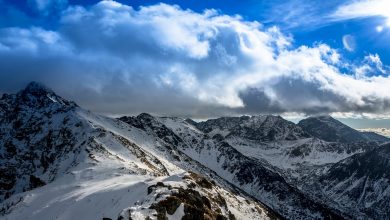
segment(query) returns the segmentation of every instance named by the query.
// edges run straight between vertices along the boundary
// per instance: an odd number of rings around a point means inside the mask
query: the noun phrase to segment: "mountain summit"
[[[350,127],[335,119],[328,115],[324,116],[310,117],[306,119],[301,120],[298,124],[302,129],[313,136],[329,142],[336,142],[349,143],[354,142],[377,141],[384,141],[389,140],[385,137],[380,135],[370,133],[366,133],[360,132]]]

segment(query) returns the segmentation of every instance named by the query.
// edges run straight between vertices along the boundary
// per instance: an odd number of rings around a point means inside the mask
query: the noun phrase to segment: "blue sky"
[[[0,0],[0,92],[15,92],[31,80],[41,81],[65,96],[76,101],[85,107],[106,114],[135,114],[140,112],[197,117],[213,117],[223,115],[252,114],[281,114],[290,117],[302,117],[315,114],[331,114],[337,117],[348,118],[381,119],[381,124],[390,117],[390,43],[390,10],[390,2],[385,0],[321,1],[297,0],[251,1],[194,1],[140,1],[120,0],[116,1],[74,0]]]

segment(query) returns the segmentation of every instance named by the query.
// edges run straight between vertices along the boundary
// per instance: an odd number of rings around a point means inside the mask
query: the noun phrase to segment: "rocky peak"
[[[26,86],[24,90],[21,91],[24,93],[28,93],[33,95],[38,96],[50,93],[54,93],[53,91],[44,85],[38,82],[32,81],[34,82],[31,82]]]
[[[0,107],[2,111],[3,115],[3,119],[9,117],[10,120],[5,121],[20,120],[24,119],[28,122],[30,116],[33,114],[36,119],[38,119],[41,117],[49,117],[54,114],[68,111],[78,106],[73,101],[69,101],[59,96],[50,89],[44,85],[40,83],[36,82],[31,82],[23,89],[15,94],[5,94],[1,97],[0,102]],[[20,119],[15,117],[19,115]]]
[[[157,120],[151,115],[147,113],[142,113],[137,116],[125,116],[118,118],[118,119],[131,125],[138,128],[145,130],[146,128],[145,124],[146,125],[150,125],[158,123],[157,122]]]
[[[147,113],[142,113],[138,115],[137,118],[141,120],[148,121],[154,121],[156,120],[155,117]]]
[[[69,101],[59,96],[50,89],[42,84],[41,84],[37,82],[32,82],[27,85],[25,89],[21,90],[20,92],[16,94],[16,98],[19,99],[22,103],[27,105],[30,107],[42,108],[43,107],[48,107],[52,105],[60,106],[75,107],[78,105],[73,102]]]
[[[202,131],[206,133],[208,133],[212,131],[217,129],[220,130],[230,130],[238,126],[243,123],[251,117],[247,116],[242,116],[240,117],[222,117],[214,119],[210,119],[206,121],[200,122],[196,124],[197,128]]]
[[[315,116],[302,120],[297,124],[308,133],[316,137],[326,141],[333,142],[337,142],[348,143],[352,142],[373,141],[381,141],[386,140],[386,138],[371,135],[367,135],[352,128],[335,119],[328,115],[323,116]]]

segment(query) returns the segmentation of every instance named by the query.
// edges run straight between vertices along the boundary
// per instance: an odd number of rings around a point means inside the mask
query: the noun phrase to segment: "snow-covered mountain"
[[[240,190],[232,186],[221,178],[216,177],[211,180],[195,173],[204,173],[212,175],[211,171],[177,150],[175,146],[142,130],[117,120],[93,114],[58,96],[40,84],[31,83],[22,91],[13,95],[3,95],[0,101],[0,191],[0,219],[7,219],[176,219],[184,218],[197,220],[200,215],[207,219],[263,219],[276,218],[278,214]]]
[[[358,142],[377,141],[381,142],[388,141],[388,138],[378,134],[370,132],[360,132],[346,125],[335,119],[330,116],[318,116],[314,117],[310,117],[302,120],[297,124],[305,131],[313,136],[329,142],[341,142],[345,143]]]
[[[196,128],[193,121],[186,120],[178,118],[157,118],[147,114],[142,114],[136,117],[122,117],[121,120],[133,126],[143,129],[149,133],[153,133],[167,142],[178,147],[179,150],[201,164],[209,168],[222,178],[278,212],[284,217],[295,218],[320,217],[324,218],[333,217],[338,217],[342,214],[336,210],[333,210],[304,196],[304,194],[294,187],[287,183],[281,174],[266,162],[250,156],[245,155],[232,146],[219,134],[215,134],[211,137]]]
[[[364,210],[366,215],[378,219],[384,219],[390,217],[390,186],[389,182],[390,174],[390,144],[386,144],[376,149],[363,153],[355,155],[349,158],[345,159],[334,165],[323,175],[319,179],[319,183],[324,187],[323,190],[328,195],[329,195],[340,204],[344,205],[348,208],[354,208],[358,210]]]
[[[348,219],[360,216],[382,218],[388,215],[389,203],[388,146],[377,142],[358,141],[342,142],[338,139],[329,142],[299,126],[278,116],[259,116],[225,117],[198,123],[192,120],[172,117],[157,117],[144,113],[134,117],[111,118],[95,114],[81,108],[76,104],[62,98],[49,89],[37,83],[30,83],[25,89],[16,94],[3,96],[0,100],[0,199],[0,219],[280,219]]]
[[[279,116],[264,115],[258,116],[226,117],[208,120],[204,122],[196,123],[195,126],[200,130],[210,135],[219,134],[225,137],[234,136],[256,141],[269,141],[292,140],[296,140],[309,137],[311,136],[293,123],[283,119]]]
[[[390,215],[390,153],[390,144],[385,144],[381,146],[363,153],[359,153],[326,167],[322,173],[314,173],[303,180],[306,184],[302,184],[305,191],[309,191],[315,194],[324,201],[326,201],[333,206],[337,205],[338,208],[350,213],[350,215],[357,219],[387,219]]]
[[[361,206],[357,209],[353,206],[355,198],[352,197],[339,201],[337,195],[333,197],[333,191],[324,189],[340,184],[345,180],[330,181],[323,185],[318,185],[317,182],[323,182],[331,168],[343,163],[348,160],[353,160],[356,165],[361,163],[356,159],[358,155],[364,155],[387,147],[380,144],[383,142],[365,142],[361,141],[348,143],[328,142],[306,134],[300,127],[279,117],[272,116],[224,118],[197,123],[191,120],[186,120],[175,118],[159,118],[158,120],[172,130],[177,136],[193,147],[182,150],[198,161],[211,167],[215,170],[220,170],[221,175],[237,186],[259,199],[287,218],[292,218],[288,214],[291,210],[284,212],[283,208],[278,206],[280,201],[285,205],[297,208],[297,204],[290,204],[290,199],[297,195],[289,191],[289,199],[269,196],[265,200],[263,195],[280,195],[283,191],[283,185],[278,178],[282,179],[291,187],[303,194],[306,200],[322,204],[328,210],[341,216],[335,218],[357,218],[362,215],[366,218],[375,217],[383,217],[387,214],[388,204],[379,206],[374,209],[368,209]],[[382,170],[383,179],[378,182],[383,188],[377,193],[373,195],[374,200],[386,201],[390,198],[386,191],[388,185],[380,183],[389,181],[389,176]],[[236,130],[248,130],[254,127],[259,129],[254,136],[240,133]],[[351,177],[355,171],[351,168],[340,168]],[[388,165],[378,161],[378,166],[382,169],[387,169]],[[348,194],[353,187],[346,187],[340,193]],[[264,124],[264,118],[272,118],[274,123]],[[246,121],[258,120],[261,124],[255,125]],[[257,173],[260,168],[268,169],[269,175],[264,171]],[[274,138],[270,139],[266,135],[270,130]],[[357,193],[361,197],[365,192],[361,191]],[[284,138],[290,135],[298,138]],[[243,155],[248,160],[240,160]],[[217,148],[217,156],[213,155]],[[265,181],[259,180],[260,175]],[[267,176],[274,174],[273,178]],[[353,181],[347,183],[354,185]],[[288,130],[285,126],[291,126]],[[228,176],[234,174],[233,178]],[[306,216],[313,216],[306,213]],[[263,139],[258,137],[267,137]]]

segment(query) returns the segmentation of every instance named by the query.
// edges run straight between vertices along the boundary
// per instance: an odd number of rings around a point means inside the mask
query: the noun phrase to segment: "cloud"
[[[80,105],[97,112],[113,114],[135,114],[141,112],[147,112],[170,115],[201,117],[219,116],[226,114],[290,113],[292,112],[310,114],[334,112],[388,114],[390,110],[390,77],[384,73],[377,75],[364,74],[364,77],[357,77],[357,67],[346,63],[337,51],[324,44],[294,48],[291,46],[292,38],[281,33],[277,27],[264,27],[261,23],[245,20],[239,16],[229,16],[210,10],[199,13],[172,5],[162,4],[141,7],[137,9],[114,1],[102,1],[91,7],[71,6],[62,11],[58,29],[48,30],[40,27],[24,28],[17,27],[0,29],[0,88],[5,92],[13,92],[32,80],[42,81],[67,98],[77,101]],[[379,65],[380,57],[374,54],[368,66],[373,67]],[[348,71],[342,72],[343,66],[349,66]],[[382,68],[387,74],[389,69]]]
[[[378,54],[370,54],[366,56],[365,56],[360,65],[354,67],[355,77],[359,79],[375,76],[379,76],[382,75],[386,77],[388,76],[390,68],[386,65],[383,64]]]
[[[390,13],[388,9],[390,6],[390,2],[387,0],[361,0],[339,1],[332,0],[319,3],[317,1],[305,0],[290,0],[281,2],[275,1],[272,3],[268,3],[272,6],[268,10],[264,12],[267,22],[271,22],[283,25],[283,29],[295,29],[299,28],[299,30],[317,29],[333,23],[349,20],[376,17],[383,18],[383,24],[374,27],[377,32],[382,32],[385,27],[390,27]]]
[[[356,43],[355,38],[351,35],[347,34],[349,35],[344,35],[342,38],[342,42],[345,49],[351,52],[353,52],[356,48]]]
[[[360,0],[356,1],[353,1],[349,3],[344,4],[340,6],[329,16],[331,21],[339,21],[355,19],[363,18],[376,17],[381,17],[385,19],[384,24],[376,26],[375,28],[377,32],[382,32],[385,26],[390,27],[390,2],[387,0]]]
[[[351,3],[347,3],[340,6],[333,14],[334,19],[338,19],[342,20],[347,19],[352,19],[369,17],[376,16],[380,16],[388,18],[390,18],[390,11],[388,10],[390,7],[390,2],[386,0],[360,0],[358,1],[352,1]]]
[[[266,1],[261,3],[263,4],[257,8],[265,8],[263,9],[255,9],[257,10],[261,10],[261,17],[264,17],[264,21],[268,23],[274,23],[282,26],[284,30],[294,29],[305,30],[310,30],[319,28],[324,26],[328,24],[329,20],[327,17],[329,15],[329,11],[335,10],[340,4],[340,2],[331,0],[329,1],[322,1],[320,4],[318,1],[306,0],[290,0],[286,1]],[[264,7],[264,5],[269,7]]]
[[[51,13],[53,11],[61,10],[65,8],[68,4],[68,0],[27,0],[30,6],[37,11],[43,14],[43,15],[47,15]]]

